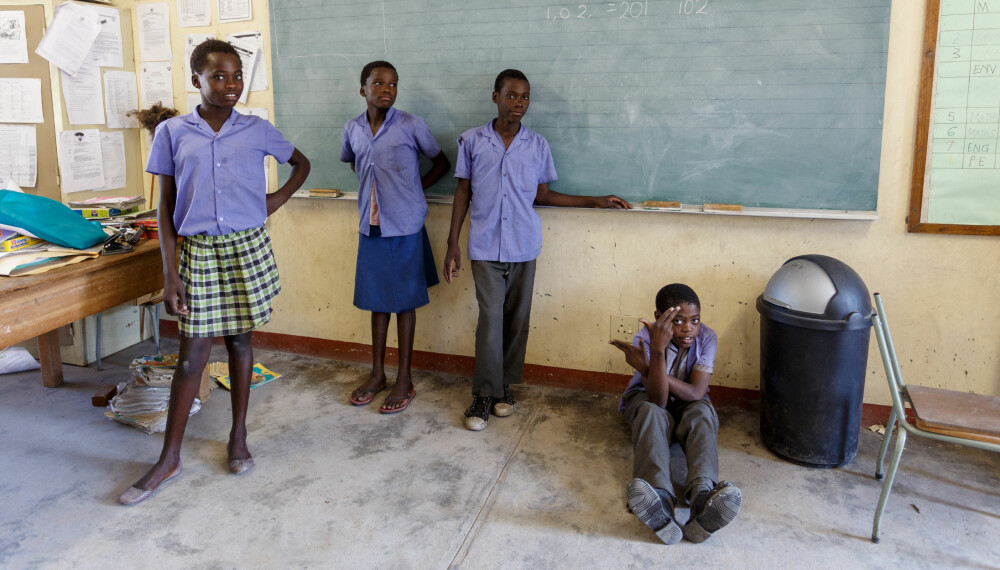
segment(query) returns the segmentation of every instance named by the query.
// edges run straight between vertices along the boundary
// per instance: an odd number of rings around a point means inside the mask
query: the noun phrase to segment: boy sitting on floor
[[[717,335],[700,321],[700,302],[695,292],[686,284],[669,284],[656,294],[655,322],[641,320],[644,326],[635,336],[632,345],[616,340],[610,342],[625,353],[626,362],[636,370],[623,395],[619,409],[625,416],[630,426],[634,449],[633,478],[627,486],[628,503],[632,512],[666,544],[675,544],[683,537],[698,544],[735,519],[741,505],[741,491],[730,482],[719,481],[717,447],[718,417],[707,395],[717,346]],[[675,519],[674,508],[676,503],[670,478],[670,446],[679,441],[687,460],[688,474],[684,494],[691,508],[691,517],[682,529]]]

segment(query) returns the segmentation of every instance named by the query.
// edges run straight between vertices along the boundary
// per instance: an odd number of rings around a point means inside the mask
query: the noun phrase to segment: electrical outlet
[[[610,315],[610,340],[621,340],[627,343],[631,343],[639,325],[638,317],[619,315]]]

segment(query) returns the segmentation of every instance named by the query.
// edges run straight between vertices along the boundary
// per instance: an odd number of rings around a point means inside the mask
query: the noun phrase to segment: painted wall
[[[750,218],[674,214],[552,209],[541,209],[545,244],[538,263],[531,334],[527,357],[529,363],[593,371],[630,373],[617,351],[608,345],[610,314],[652,315],[654,294],[665,282],[684,281],[701,295],[703,319],[719,333],[720,345],[713,384],[740,388],[759,389],[759,316],[753,305],[772,274],[789,258],[809,252],[833,256],[853,267],[873,291],[883,292],[907,382],[1000,396],[1000,311],[998,279],[1000,272],[1000,242],[994,237],[914,235],[905,230],[915,125],[924,6],[920,0],[893,0],[878,206],[879,220],[873,222]],[[369,314],[352,307],[354,265],[357,243],[357,205],[353,202],[295,198],[268,222],[284,286],[271,322],[264,331],[360,343],[370,343]],[[473,356],[477,312],[472,278],[466,262],[456,284],[432,288],[430,305],[418,310],[416,350]],[[451,205],[431,205],[427,226],[439,264],[444,257]],[[865,402],[888,404],[889,396],[873,336],[871,344]],[[264,30],[270,58],[266,0],[254,0],[255,20],[226,28]],[[271,92],[252,93],[248,106],[273,108]],[[175,50],[186,34],[202,28],[174,29]],[[179,106],[184,105],[181,78],[174,82]],[[339,145],[339,133],[330,132],[331,145]]]

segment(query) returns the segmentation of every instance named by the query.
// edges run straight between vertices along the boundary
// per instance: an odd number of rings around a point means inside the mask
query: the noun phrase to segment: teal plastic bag
[[[77,249],[84,249],[103,242],[107,237],[99,223],[90,221],[60,202],[44,197],[7,190],[0,190],[0,224],[23,229],[38,237],[61,246]]]

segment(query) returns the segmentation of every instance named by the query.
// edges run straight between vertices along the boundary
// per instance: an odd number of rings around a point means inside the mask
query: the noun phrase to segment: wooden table
[[[142,240],[132,253],[107,255],[35,275],[16,277],[0,277],[0,349],[34,337],[38,338],[43,386],[56,387],[63,383],[63,378],[58,329],[62,326],[159,290],[163,287],[162,265],[158,240]]]

